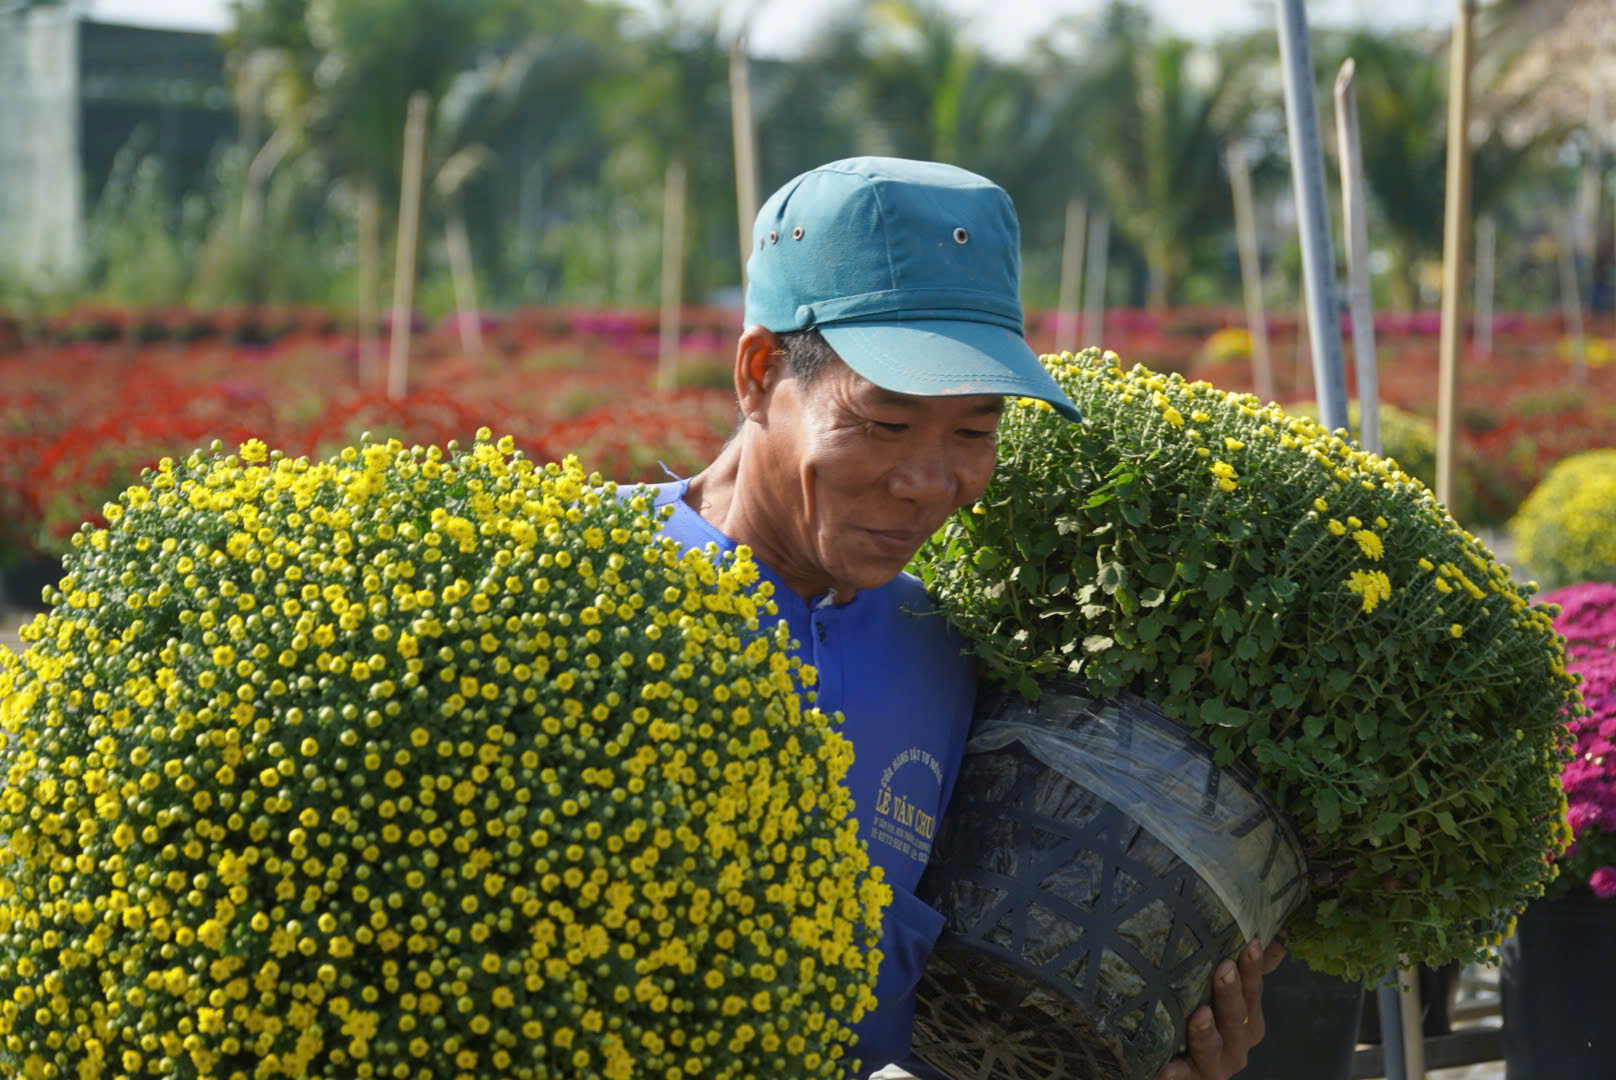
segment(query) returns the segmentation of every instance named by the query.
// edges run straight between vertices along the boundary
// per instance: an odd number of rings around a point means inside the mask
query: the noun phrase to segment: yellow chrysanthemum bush
[[[54,609],[24,630],[25,654],[0,653],[0,1074],[30,1078],[515,1077],[835,1076],[845,1071],[849,1025],[871,1006],[880,914],[890,894],[861,848],[843,786],[852,749],[826,716],[802,705],[813,674],[796,663],[747,552],[723,560],[661,539],[650,496],[587,477],[576,463],[537,465],[482,433],[469,450],[364,444],[318,464],[268,454],[260,443],[164,463],[107,509],[108,528],[77,533]]]
[[[1377,977],[1400,962],[1470,958],[1499,935],[1553,874],[1548,861],[1568,840],[1559,775],[1577,695],[1549,614],[1415,482],[1388,460],[1365,454],[1313,422],[1211,386],[1121,366],[1114,353],[1043,358],[1086,418],[1075,425],[1033,402],[1013,407],[1003,422],[998,470],[981,503],[955,516],[916,561],[958,628],[971,639],[988,675],[1035,697],[1041,678],[1078,676],[1096,693],[1141,692],[1211,746],[1219,762],[1244,764],[1300,834],[1309,866],[1309,899],[1290,922],[1292,951],[1316,969],[1357,978]]]
[[[1543,580],[1546,588],[1556,589],[1584,581],[1616,581],[1616,448],[1579,453],[1556,463],[1520,507],[1509,526],[1521,561]]]

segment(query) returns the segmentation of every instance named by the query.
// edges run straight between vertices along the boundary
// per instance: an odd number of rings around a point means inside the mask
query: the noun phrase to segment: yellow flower
[[[1463,633],[1463,628],[1461,624],[1454,623],[1450,627],[1450,635],[1455,639],[1462,637]]]
[[[1346,527],[1339,520],[1332,519],[1327,522],[1327,527],[1330,532],[1337,536],[1342,536],[1346,534]]]
[[[1360,529],[1353,533],[1352,537],[1359,547],[1364,556],[1372,560],[1378,561],[1382,558],[1384,550],[1382,541],[1376,534],[1368,530]]]
[[[1391,591],[1391,582],[1385,573],[1377,570],[1372,572],[1354,571],[1350,574],[1345,584],[1349,591],[1360,596],[1362,603],[1362,610],[1366,613],[1372,612],[1382,600],[1389,598]]]

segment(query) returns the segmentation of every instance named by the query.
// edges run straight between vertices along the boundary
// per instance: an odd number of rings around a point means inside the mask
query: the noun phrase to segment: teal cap
[[[919,396],[1002,395],[1043,399],[1073,421],[1080,413],[1026,343],[1020,296],[1019,226],[1011,200],[1002,188],[983,177],[949,164],[862,156],[833,162],[796,177],[768,198],[755,220],[749,265],[744,322],[780,333],[815,328],[853,371],[886,390]]]

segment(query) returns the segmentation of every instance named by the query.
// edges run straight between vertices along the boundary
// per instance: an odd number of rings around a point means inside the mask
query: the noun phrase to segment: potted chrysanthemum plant
[[[1576,745],[1562,774],[1574,844],[1559,861],[1560,873],[1545,898],[1528,904],[1520,917],[1516,935],[1504,944],[1500,979],[1506,1065],[1512,1080],[1569,1076],[1597,1076],[1608,1070],[1616,1047],[1607,1024],[1616,1001],[1610,974],[1616,967],[1616,583],[1600,581],[1572,585],[1544,596],[1544,602],[1561,607],[1555,625],[1566,641],[1567,667],[1581,679],[1580,691],[1587,710],[1570,722]]]
[[[321,464],[268,453],[261,443],[164,462],[104,511],[108,526],[76,533],[53,609],[25,628],[26,653],[0,657],[0,1074],[17,1077],[563,1077],[844,1075],[851,1024],[871,1005],[879,917],[889,890],[869,868],[842,785],[852,751],[826,716],[800,706],[803,680],[747,552],[720,560],[661,539],[651,497],[586,476],[576,462],[538,465],[482,433],[471,448],[349,447]]]
[[[1398,966],[1472,959],[1506,935],[1516,911],[1544,889],[1568,836],[1559,778],[1576,698],[1550,614],[1415,479],[1303,417],[1089,351],[1044,360],[1085,417],[1076,425],[1029,401],[1012,406],[1002,425],[999,465],[982,502],[957,514],[917,556],[917,568],[979,658],[990,689],[930,871],[931,897],[951,918],[939,953],[954,974],[1018,972],[978,997],[1032,1001],[1047,1014],[1074,997],[1093,1014],[1094,1037],[1118,1051],[1117,1073],[1148,1077],[1174,1050],[1185,1012],[1205,997],[1212,964],[1285,923],[1292,955],[1318,971],[1364,981]],[[1250,811],[1231,819],[1216,809],[1236,786]],[[1104,786],[1123,767],[1141,780],[1120,793]],[[1078,746],[1086,775],[1050,743]],[[1297,852],[1301,881],[1279,872]],[[999,1009],[1006,1031],[1027,1020]]]

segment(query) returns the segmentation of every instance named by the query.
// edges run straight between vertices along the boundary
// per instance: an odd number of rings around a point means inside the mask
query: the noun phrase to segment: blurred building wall
[[[44,6],[0,15],[0,272],[27,281],[58,281],[75,277],[83,249],[84,212],[79,147],[80,122],[78,20],[69,7]]]

